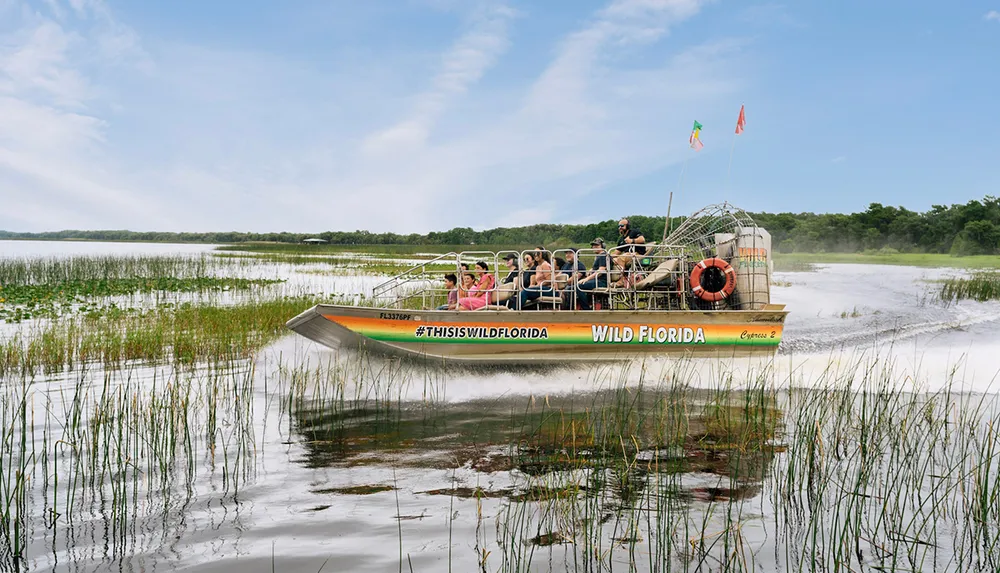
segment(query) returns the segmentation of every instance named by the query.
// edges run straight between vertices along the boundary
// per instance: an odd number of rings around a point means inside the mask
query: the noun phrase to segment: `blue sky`
[[[876,202],[919,209],[1000,194],[1000,0],[955,2],[794,1],[785,3],[681,0],[525,0],[274,1],[0,0],[0,229],[27,231],[74,229],[313,231],[356,228],[402,232],[616,218],[630,213],[663,214],[671,190],[676,214],[727,199],[749,210],[851,212]],[[704,124],[702,152],[689,150],[687,139],[694,119]],[[747,130],[734,141],[733,131],[740,104],[746,104]]]

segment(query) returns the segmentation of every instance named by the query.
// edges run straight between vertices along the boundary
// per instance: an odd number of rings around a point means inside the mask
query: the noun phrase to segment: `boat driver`
[[[636,255],[644,255],[646,252],[645,244],[646,240],[641,231],[631,226],[630,221],[626,218],[622,218],[618,223],[619,242],[615,249],[611,253],[617,266],[624,269],[627,269]]]

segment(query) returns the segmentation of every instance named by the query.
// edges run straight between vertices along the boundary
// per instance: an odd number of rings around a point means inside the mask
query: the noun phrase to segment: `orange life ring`
[[[698,263],[693,270],[690,276],[690,285],[693,293],[701,299],[710,302],[716,302],[725,298],[732,294],[735,289],[736,283],[736,273],[732,266],[725,261],[716,257],[712,257],[704,260]],[[717,291],[709,291],[704,288],[701,283],[702,273],[709,268],[716,268],[723,272],[725,278],[725,282],[721,289]]]

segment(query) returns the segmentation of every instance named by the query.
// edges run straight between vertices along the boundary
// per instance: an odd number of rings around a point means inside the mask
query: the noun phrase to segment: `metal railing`
[[[572,249],[508,251],[466,251],[443,254],[413,267],[377,285],[372,291],[375,306],[429,310],[447,305],[450,288],[445,287],[444,278],[448,273],[456,274],[458,295],[468,294],[468,283],[463,284],[463,274],[471,273],[477,284],[481,284],[487,274],[492,276],[492,287],[479,292],[487,299],[479,307],[494,309],[520,305],[510,299],[522,300],[522,291],[529,290],[524,308],[559,308],[578,309],[583,298],[596,302],[589,308],[617,310],[658,309],[668,310],[689,308],[691,295],[687,280],[690,264],[682,247],[647,243],[644,255],[611,254],[603,249]],[[572,258],[584,267],[582,278],[568,269],[557,268],[556,261]],[[518,263],[514,270],[507,266],[506,257],[516,255]],[[609,256],[611,264],[594,266],[594,259]],[[489,270],[477,269],[476,262],[485,262]],[[548,268],[541,262],[547,258]]]

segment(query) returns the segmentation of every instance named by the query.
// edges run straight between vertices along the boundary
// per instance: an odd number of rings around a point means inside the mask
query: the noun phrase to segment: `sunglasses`
[[[619,224],[618,227],[619,228],[623,228],[627,226],[623,224]]]

